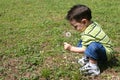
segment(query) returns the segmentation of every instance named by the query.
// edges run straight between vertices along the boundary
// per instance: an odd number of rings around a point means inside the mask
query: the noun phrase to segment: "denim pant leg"
[[[102,44],[101,44],[97,42],[93,42],[86,48],[85,55],[88,57],[90,57],[96,60],[101,62],[102,60],[102,62],[107,61],[107,58],[105,49]]]
[[[82,47],[82,40],[80,40],[77,45],[77,47]]]

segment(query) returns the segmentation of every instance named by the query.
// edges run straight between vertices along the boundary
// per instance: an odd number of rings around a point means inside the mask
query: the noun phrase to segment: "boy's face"
[[[84,31],[86,27],[85,23],[81,20],[82,21],[78,22],[77,21],[73,19],[73,20],[70,21],[70,23],[76,30],[80,31]]]

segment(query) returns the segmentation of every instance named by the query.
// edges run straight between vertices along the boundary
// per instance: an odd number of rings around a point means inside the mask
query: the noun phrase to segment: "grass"
[[[112,41],[115,48],[117,57],[116,57],[118,60],[117,65],[111,65],[115,63],[114,62],[109,64],[108,65],[106,69],[102,72],[100,76],[96,77],[96,79],[105,80],[119,79],[120,73],[120,69],[119,54],[120,46],[119,48],[120,43],[119,38],[120,40],[120,30],[119,26],[120,24],[119,19],[120,5],[120,1],[108,0],[110,1],[104,0],[83,0],[68,0],[15,0],[0,0],[0,54],[0,80],[54,80],[84,80],[93,79],[93,78],[82,76],[80,72],[79,71],[79,67],[80,67],[77,63],[77,59],[81,57],[81,55],[65,51],[63,48],[63,42],[69,42],[75,46],[77,42],[80,38],[79,33],[74,30],[64,18],[69,8],[75,4],[80,4],[78,3],[84,4],[88,6],[92,9],[93,19],[95,21],[99,22],[103,27],[104,31],[108,34]],[[68,38],[64,36],[64,33],[68,31],[72,32],[72,36]]]

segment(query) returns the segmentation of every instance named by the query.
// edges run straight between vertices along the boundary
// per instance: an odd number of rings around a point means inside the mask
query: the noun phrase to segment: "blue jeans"
[[[89,57],[101,62],[102,60],[102,62],[107,61],[106,51],[102,44],[101,44],[98,42],[93,42],[89,44],[84,53],[86,57]],[[80,40],[77,46],[78,47],[82,47],[82,43],[81,45],[82,41],[83,40]]]

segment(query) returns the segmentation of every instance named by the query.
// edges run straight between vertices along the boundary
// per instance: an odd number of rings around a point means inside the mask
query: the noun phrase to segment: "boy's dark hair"
[[[74,19],[79,22],[80,21],[84,18],[88,20],[91,20],[92,17],[90,8],[86,7],[88,6],[77,4],[79,5],[74,5],[68,12],[66,18],[66,19],[71,21],[72,20]]]

